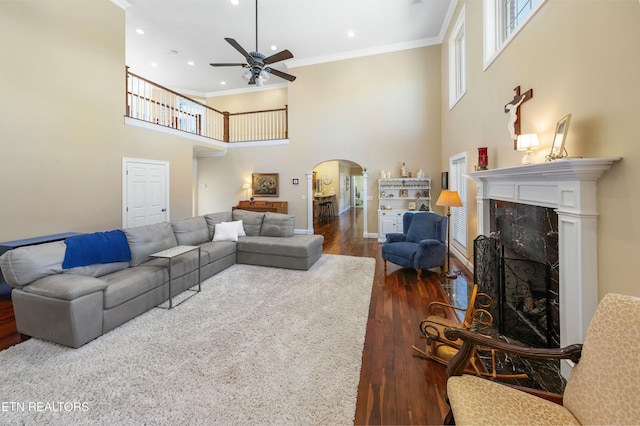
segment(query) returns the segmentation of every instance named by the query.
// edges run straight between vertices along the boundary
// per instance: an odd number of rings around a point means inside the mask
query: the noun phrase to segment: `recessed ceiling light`
[[[272,48],[270,49],[274,51],[277,50],[277,46],[275,45],[273,45],[269,48]]]
[[[143,35],[144,34],[144,30],[140,29],[137,29],[135,30],[137,34]]]
[[[351,38],[355,36],[355,34],[353,30],[349,30],[347,34],[349,38],[350,36]]]
[[[149,64],[153,67],[157,67],[157,63],[156,62],[152,62]]]
[[[226,85],[226,82],[225,81],[221,81],[220,84],[222,85]]]
[[[235,5],[239,5],[239,0],[230,0],[231,4]]]
[[[195,65],[193,61],[188,61],[188,65],[193,66]]]

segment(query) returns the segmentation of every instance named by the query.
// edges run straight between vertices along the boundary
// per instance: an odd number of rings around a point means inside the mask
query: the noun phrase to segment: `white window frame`
[[[451,110],[460,100],[466,92],[466,40],[465,7],[464,4],[454,26],[448,41],[449,59],[449,109]]]
[[[505,38],[503,36],[504,24],[503,13],[505,0],[483,0],[483,11],[484,17],[483,22],[484,44],[484,70],[486,71],[488,68],[506,47],[517,35],[547,1],[548,0],[536,0],[536,2],[526,16],[522,18],[517,27]]]
[[[451,243],[465,252],[467,248],[467,210],[466,206],[467,190],[467,181],[465,175],[467,167],[467,152],[462,153],[449,158],[449,190],[457,191],[463,205],[462,207],[455,207],[451,208],[451,223],[449,223],[451,235]]]

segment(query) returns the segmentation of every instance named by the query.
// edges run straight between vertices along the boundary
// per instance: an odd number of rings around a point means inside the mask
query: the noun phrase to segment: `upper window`
[[[450,110],[459,101],[466,92],[466,53],[465,30],[465,9],[463,5],[461,12],[451,33],[448,44],[449,48],[449,104]]]
[[[535,13],[547,0],[484,0],[484,68],[485,70],[532,17]]]

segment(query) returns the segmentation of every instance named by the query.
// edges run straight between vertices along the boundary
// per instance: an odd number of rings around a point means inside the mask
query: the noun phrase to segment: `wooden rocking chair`
[[[484,325],[491,325],[494,318],[488,310],[493,304],[492,298],[488,294],[478,292],[478,285],[474,283],[466,309],[440,302],[431,302],[428,307],[429,316],[420,323],[420,330],[428,340],[424,351],[413,345],[412,348],[425,357],[447,366],[453,357],[457,354],[463,343],[461,339],[450,340],[445,335],[444,330],[448,327],[469,330],[474,322]],[[497,374],[496,369],[495,351],[490,350],[492,362],[492,373],[487,373],[484,368],[479,368],[476,364],[478,357],[474,356],[470,358],[466,373],[484,377],[503,378],[527,378],[527,374]],[[465,312],[464,318],[461,322],[456,311]],[[447,317],[447,312],[453,312],[454,319],[450,313]],[[474,349],[482,352],[482,347]]]

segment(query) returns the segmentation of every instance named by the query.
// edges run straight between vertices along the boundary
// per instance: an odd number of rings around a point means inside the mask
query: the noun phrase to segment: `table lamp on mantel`
[[[462,207],[463,205],[457,192],[458,191],[442,190],[438,199],[436,202],[437,206],[447,206],[447,216],[448,220],[447,227],[447,270],[442,272],[441,271],[441,275],[449,279],[457,278],[457,274],[451,271],[450,262],[450,229],[451,207]]]
[[[247,183],[245,183],[242,185],[242,189],[244,189],[246,193],[246,199],[249,200],[249,191],[251,188],[251,184]]]

